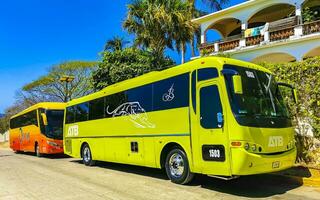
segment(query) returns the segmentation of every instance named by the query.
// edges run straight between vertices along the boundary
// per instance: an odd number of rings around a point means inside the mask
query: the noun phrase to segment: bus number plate
[[[203,160],[208,161],[221,161],[221,162],[225,161],[225,150],[223,145],[203,145],[202,148],[202,154]]]
[[[275,168],[273,169],[278,168],[280,167],[280,162],[278,161],[272,163],[272,168]]]

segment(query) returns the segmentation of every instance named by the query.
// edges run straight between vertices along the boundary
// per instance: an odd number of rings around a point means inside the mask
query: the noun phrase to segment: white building
[[[201,27],[201,45],[200,50],[202,54],[211,55],[222,53],[228,53],[234,58],[254,62],[259,62],[263,61],[272,62],[289,62],[302,60],[309,57],[320,56],[320,0],[251,0],[228,8],[193,20],[193,22],[198,23]],[[218,32],[221,37],[219,41],[207,41],[207,33],[212,30]],[[317,15],[312,18],[303,17],[306,13],[307,8]]]
[[[0,132],[0,144],[1,142],[5,142],[9,141],[9,131],[6,132],[2,134]]]

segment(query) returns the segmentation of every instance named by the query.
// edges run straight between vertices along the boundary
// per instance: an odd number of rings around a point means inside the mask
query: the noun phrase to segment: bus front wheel
[[[82,149],[82,157],[83,163],[87,166],[91,166],[95,165],[95,162],[96,161],[92,160],[92,156],[90,148],[88,144],[84,144],[83,148]]]
[[[35,147],[35,153],[37,157],[41,157],[42,156],[40,152],[40,148],[38,144],[36,142]]]
[[[178,149],[174,149],[169,152],[166,158],[165,167],[167,175],[169,178],[173,183],[182,184],[186,184],[190,182],[193,179],[194,175],[190,170],[188,160],[186,154],[183,150],[176,148]]]

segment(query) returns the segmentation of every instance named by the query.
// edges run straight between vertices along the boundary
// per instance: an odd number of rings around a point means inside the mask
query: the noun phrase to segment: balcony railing
[[[294,34],[294,27],[291,27],[287,28],[283,28],[285,29],[270,32],[270,41],[276,41],[280,40],[289,39],[291,35],[292,37]]]
[[[298,19],[295,15],[294,17],[291,17],[275,21],[276,22],[271,22],[269,25],[270,41],[275,41],[287,39],[294,35],[294,29],[295,27],[298,23]]]
[[[308,35],[313,33],[320,32],[320,20],[312,22],[309,22],[304,24],[303,27],[303,33],[304,35]]]
[[[291,36],[298,36],[306,35],[314,33],[320,33],[320,20],[303,24],[299,23],[299,18],[295,16],[296,17],[291,17],[283,19],[273,22],[269,23],[261,33],[257,35],[252,36],[252,34],[246,37],[245,38],[245,34],[236,35],[231,37],[226,38],[223,40],[219,40],[212,43],[202,44],[200,50],[208,54],[215,53],[232,50],[238,47],[243,48],[245,47],[258,45],[264,42],[265,43],[283,40],[290,39]]]
[[[231,41],[230,41],[219,43],[219,51],[226,51],[234,49],[237,47],[239,47],[240,41],[240,39],[235,40]]]
[[[257,45],[264,41],[264,36],[260,35],[257,36],[249,37],[246,38],[246,46],[250,46]]]

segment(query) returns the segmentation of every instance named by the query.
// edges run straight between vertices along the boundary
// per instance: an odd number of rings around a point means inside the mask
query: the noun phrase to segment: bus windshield
[[[49,138],[62,140],[63,138],[63,123],[64,111],[62,110],[47,110],[46,113],[48,124],[46,127],[46,136]]]
[[[273,76],[269,73],[253,69],[231,65],[225,65],[223,69],[230,69],[235,71],[241,76],[242,80],[243,94],[235,94],[233,91],[232,75],[226,75],[225,77],[232,109],[237,119],[240,124],[247,125],[262,127],[286,127],[291,126],[291,121],[289,118],[289,114],[285,102],[281,95],[276,82]]]

